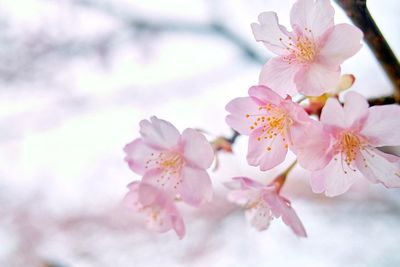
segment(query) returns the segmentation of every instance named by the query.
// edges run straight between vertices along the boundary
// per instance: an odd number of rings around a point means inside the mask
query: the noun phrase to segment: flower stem
[[[271,184],[274,184],[278,193],[279,193],[285,182],[287,176],[297,163],[297,160],[295,160],[286,170],[275,179],[273,180]]]
[[[282,174],[283,175],[287,176],[289,173],[294,167],[297,163],[297,160],[296,160],[289,166],[288,167]]]
[[[305,96],[300,96],[302,97],[295,102],[299,104],[308,98]]]
[[[237,131],[233,130],[233,133],[231,137],[226,139],[228,140],[227,141],[231,143],[231,144],[235,143],[236,140],[239,135],[240,137],[240,135]]]

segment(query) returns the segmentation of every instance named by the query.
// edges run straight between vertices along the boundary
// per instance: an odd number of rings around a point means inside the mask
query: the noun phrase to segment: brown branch
[[[366,5],[366,0],[335,0],[342,7],[354,24],[364,32],[364,37],[365,41],[372,51],[381,66],[394,86],[396,99],[400,99],[400,65],[394,53],[391,49],[372,17]]]
[[[393,104],[400,104],[400,98],[396,98],[392,95],[393,96],[389,96],[374,98],[368,99],[368,102],[370,106],[382,105]]]

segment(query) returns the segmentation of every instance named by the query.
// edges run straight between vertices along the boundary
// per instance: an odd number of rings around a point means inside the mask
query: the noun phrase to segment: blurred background
[[[187,229],[187,236],[180,242],[172,231],[161,235],[146,231],[139,217],[120,205],[128,183],[141,178],[129,170],[123,159],[123,146],[138,136],[138,122],[153,115],[171,121],[181,130],[187,127],[201,128],[208,132],[210,140],[220,135],[230,136],[231,131],[224,121],[226,103],[233,98],[246,95],[248,87],[257,83],[260,67],[271,55],[262,45],[254,41],[250,27],[261,11],[276,10],[282,24],[289,25],[289,10],[294,1],[246,0],[0,0],[0,267],[62,267],[199,266],[221,267],[266,266],[400,266],[400,191],[358,181],[346,195],[331,199],[311,193],[306,172],[298,167],[291,174],[283,192],[292,202],[308,232],[308,239],[299,239],[280,221],[274,221],[268,231],[258,232],[247,225],[242,211],[225,200],[226,191],[221,184],[233,176],[246,175],[267,182],[287,166],[292,158],[275,170],[263,173],[246,165],[246,137],[240,137],[234,147],[235,154],[220,154],[220,168],[211,174],[215,191],[214,201],[198,209],[182,206]],[[343,73],[353,73],[357,79],[352,89],[368,97],[391,94],[392,86],[365,44],[361,51],[343,65]],[[400,3],[395,0],[368,0],[371,13],[396,54],[400,56]],[[335,22],[350,22],[342,10],[336,5]]]

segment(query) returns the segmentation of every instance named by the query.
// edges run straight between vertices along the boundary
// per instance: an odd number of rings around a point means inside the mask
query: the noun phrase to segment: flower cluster
[[[175,202],[179,200],[193,206],[197,206],[212,199],[212,189],[211,180],[206,170],[212,163],[214,156],[213,149],[204,136],[194,129],[186,129],[181,134],[172,124],[164,120],[152,117],[150,121],[144,120],[140,122],[140,132],[141,136],[125,146],[126,160],[131,170],[142,176],[142,180],[128,185],[129,192],[126,197],[126,202],[137,211],[147,215],[148,227],[162,233],[173,228],[181,239],[184,235],[185,229],[183,221],[177,209]]]
[[[259,22],[251,25],[256,40],[261,42],[277,56],[269,60],[261,70],[259,84],[248,89],[248,96],[235,98],[227,104],[226,109],[229,113],[225,122],[241,135],[248,136],[247,163],[259,167],[260,171],[267,171],[284,162],[289,149],[296,155],[297,161],[270,183],[264,184],[246,177],[234,177],[232,181],[224,184],[230,191],[227,196],[228,200],[243,207],[249,223],[259,231],[267,229],[273,218],[281,218],[297,236],[306,237],[306,232],[299,218],[288,200],[280,194],[288,173],[297,162],[310,173],[310,183],[313,191],[332,197],[346,192],[358,177],[364,177],[373,183],[380,183],[387,187],[400,187],[400,157],[382,152],[379,148],[385,146],[400,146],[400,107],[396,105],[375,106],[369,107],[367,100],[356,92],[345,93],[343,105],[339,100],[339,93],[351,86],[355,79],[352,75],[341,75],[340,65],[361,48],[362,32],[354,26],[347,24],[334,25],[334,10],[329,0],[297,0],[290,11],[291,32],[278,23],[276,12],[264,12],[259,15]],[[211,180],[206,170],[212,163],[215,153],[219,151],[232,152],[231,144],[227,138],[219,138],[210,144],[203,135],[192,129],[185,129],[181,135],[176,128],[168,122],[152,117],[150,121],[145,120],[140,123],[140,137],[125,147],[126,160],[132,170],[143,176],[142,180],[130,183],[126,201],[134,210],[147,215],[149,228],[162,232],[172,229],[182,238],[185,231],[184,223],[176,205],[178,200],[197,207],[212,198]],[[292,101],[300,95],[301,101]]]

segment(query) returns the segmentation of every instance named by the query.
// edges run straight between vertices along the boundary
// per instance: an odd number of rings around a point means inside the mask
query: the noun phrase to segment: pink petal
[[[186,162],[192,166],[201,169],[205,169],[209,168],[213,161],[214,157],[214,152],[210,144],[207,140],[202,134],[195,130],[191,129],[185,129],[182,134],[181,140],[183,147],[183,155]]]
[[[134,181],[132,182],[127,185],[127,188],[132,191],[134,191],[138,190],[138,189],[140,185],[140,181]]]
[[[326,92],[336,88],[340,81],[340,68],[336,67],[334,68],[314,62],[298,71],[295,76],[294,80],[297,86],[297,90],[301,93],[307,96],[319,96]]]
[[[386,187],[390,188],[395,187],[400,187],[400,157],[384,153],[376,149],[369,149],[368,151],[362,150],[359,154],[357,158],[357,166],[364,176],[374,183],[382,183]]]
[[[157,153],[158,152],[154,149],[145,144],[145,143],[142,138],[138,138],[133,141],[125,146],[124,148],[125,154],[126,152],[125,160],[128,164],[130,168],[130,169],[139,174],[142,175],[147,171],[146,166],[146,161],[151,157],[153,153]]]
[[[334,26],[334,14],[335,12],[329,0],[317,0],[315,3],[314,0],[298,0],[293,6],[290,13],[290,17],[292,28],[296,30],[297,33],[301,33],[307,30],[312,30],[312,37],[318,37],[322,35],[322,34],[333,26]],[[308,32],[305,33],[309,34]]]
[[[311,173],[311,186],[314,192],[318,193],[325,190],[325,195],[331,197],[339,195],[345,193],[355,181],[357,177],[360,177],[361,175],[358,170],[354,171],[348,168],[344,160],[341,163],[341,158],[338,154],[335,158],[338,160],[333,159],[325,168]]]
[[[301,66],[297,64],[290,64],[281,57],[274,57],[267,62],[263,67],[260,74],[259,79],[259,84],[267,86],[274,89],[281,97],[286,97],[286,95],[293,96],[297,94],[296,84],[295,84],[294,80],[296,73],[300,70]]]
[[[143,182],[139,184],[138,193],[138,199],[140,203],[144,206],[151,205],[151,204],[164,205],[164,199],[160,198],[161,191],[154,186],[153,185]],[[163,201],[161,202],[158,201]]]
[[[348,92],[345,96],[343,109],[345,116],[347,127],[347,128],[351,128],[359,130],[365,119],[368,114],[368,109],[369,105],[366,99],[361,95],[355,92]]]
[[[183,219],[181,215],[177,209],[175,204],[171,201],[166,204],[165,209],[167,213],[170,218],[171,224],[171,226],[174,230],[180,239],[182,239],[184,237],[185,233],[185,225]]]
[[[246,189],[250,189],[254,188],[256,189],[260,189],[265,187],[265,185],[264,185],[259,182],[254,180],[247,177],[234,177],[233,180],[238,181],[240,182],[241,188]]]
[[[268,204],[271,208],[273,214],[275,218],[281,217],[284,223],[291,228],[293,232],[297,235],[301,237],[307,237],[307,235],[303,225],[301,221],[294,210],[291,206],[289,202],[284,199],[274,192],[268,192],[263,195],[264,199]]]
[[[227,182],[223,182],[224,186],[231,190],[242,191],[250,191],[247,189],[261,189],[265,187],[265,185],[260,183],[259,182],[249,178],[245,177],[233,177],[231,181]]]
[[[324,125],[328,125],[338,127],[343,129],[346,128],[346,119],[344,111],[342,106],[337,99],[333,98],[329,98],[323,108],[321,112],[320,120]]]
[[[312,189],[313,192],[318,194],[324,192],[326,188],[325,183],[325,177],[321,175],[318,173],[311,173],[310,180],[310,185]]]
[[[286,99],[281,103],[281,107],[287,111],[290,117],[293,121],[295,126],[296,125],[300,125],[307,124],[312,121],[313,121],[306,112],[303,107],[302,107],[298,104],[294,102],[290,99]]]
[[[261,231],[266,230],[269,226],[272,219],[271,212],[270,208],[266,205],[264,204],[260,204],[255,207],[250,209],[246,209],[245,214],[246,218],[251,225],[259,231]]]
[[[162,169],[160,168],[155,168],[150,170],[145,173],[142,179],[142,184],[146,184],[147,186],[151,186],[158,189],[159,190],[163,191],[165,195],[168,195],[170,199],[174,199],[177,192],[177,189],[173,187],[176,185],[176,181],[179,180],[179,177],[172,176],[172,178],[165,180],[166,178]],[[153,194],[148,194],[148,198],[153,197]],[[147,200],[146,203],[150,201],[152,200]],[[142,195],[146,196],[146,193]],[[142,201],[145,202],[144,198]]]
[[[240,190],[242,188],[241,183],[239,180],[236,180],[233,178],[234,179],[226,182],[221,183],[228,189],[233,190]]]
[[[164,233],[172,229],[172,224],[171,217],[167,210],[166,210],[162,207],[153,207],[153,209],[149,211],[147,222],[146,227],[147,225],[147,228],[153,231],[160,233]]]
[[[139,181],[134,181],[128,185],[129,190],[128,192],[125,196],[123,201],[124,205],[136,211],[138,211],[142,208],[142,204],[139,202],[139,198],[138,191],[140,183]]]
[[[181,216],[174,203],[164,192],[149,184],[136,181],[128,185],[130,192],[126,195],[125,200],[126,204],[133,207],[136,211],[147,213],[147,228],[160,233],[168,231],[173,228],[181,240],[185,233],[185,227]]]
[[[287,206],[286,209],[282,215],[282,219],[285,224],[290,227],[295,234],[300,237],[307,237],[307,234],[305,229],[300,219],[295,211],[291,206]]]
[[[259,113],[259,105],[254,102],[250,97],[242,97],[240,98],[236,98],[228,103],[226,107],[226,110],[231,113],[231,114],[226,117],[226,123],[241,134],[245,135],[249,135],[252,131],[250,128],[254,122],[245,116],[248,114],[250,115]]]
[[[228,184],[227,183],[227,187],[231,189],[227,197],[229,201],[237,204],[243,206],[252,205],[259,201],[260,192],[265,188],[274,188],[274,186],[266,186],[252,179],[245,177],[234,177],[232,182]]]
[[[362,46],[360,43],[363,37],[363,33],[356,27],[348,24],[339,24],[334,26],[334,27],[326,36],[323,44],[319,51],[319,56],[318,60],[324,64],[332,66],[338,66],[343,63],[343,61],[354,55],[359,51]]]
[[[246,206],[252,198],[250,190],[231,190],[227,195],[227,200],[231,202],[237,204],[241,206]]]
[[[170,229],[174,229],[177,234],[179,238],[183,238],[185,231],[183,220],[176,207],[173,199],[171,199],[160,190],[153,186],[141,182],[139,190],[139,200],[145,207],[148,214],[147,227],[152,230],[161,233],[169,231]]]
[[[185,234],[185,227],[184,222],[181,216],[180,215],[178,216],[176,215],[172,217],[172,226],[174,230],[180,239],[184,239],[183,238]]]
[[[183,219],[175,205],[173,201],[169,201],[163,206],[155,207],[156,209],[160,209],[156,220],[150,218],[150,222],[148,222],[148,227],[151,229],[161,233],[169,231],[172,228],[180,239],[184,238],[185,232],[185,227]]]
[[[259,104],[264,106],[267,102],[268,103],[275,105],[279,105],[283,99],[283,98],[279,96],[276,92],[271,89],[267,87],[262,85],[257,85],[259,86],[254,86],[250,87],[248,92],[251,97],[256,100]]]
[[[271,169],[276,166],[283,162],[287,154],[287,150],[281,136],[279,135],[272,139],[268,138],[267,140],[262,137],[265,135],[262,131],[262,127],[255,130],[251,134],[249,138],[247,158],[248,164],[252,166],[260,166],[260,170],[265,171]],[[260,138],[260,141],[257,140]]]
[[[367,137],[369,142],[373,145],[377,147],[384,146],[400,146],[400,139],[399,135],[400,131],[400,105],[384,105],[382,106],[374,106],[369,108],[368,116],[366,121],[361,132],[361,134]]]
[[[206,171],[195,169],[187,166],[182,169],[182,185],[181,196],[183,201],[193,206],[198,206],[206,202],[211,201],[213,192],[212,189],[211,179]]]
[[[291,133],[294,145],[290,147],[296,155],[299,163],[303,168],[313,171],[314,170],[318,170],[323,168],[329,163],[332,158],[331,142],[331,138],[329,134],[325,131],[320,123],[314,121],[304,125],[297,127],[292,127]]]
[[[267,48],[276,54],[281,55],[287,55],[288,53],[287,47],[283,44],[282,40],[287,41],[289,37],[293,37],[285,28],[285,27],[279,24],[277,14],[274,12],[264,12],[259,15],[258,19],[260,24],[254,23],[251,24],[252,29],[254,36],[257,41],[261,41]]]
[[[142,136],[145,143],[155,149],[159,149],[160,150],[165,149],[169,149],[177,145],[180,137],[179,131],[169,122],[157,118],[156,116],[151,117],[151,123],[147,120],[142,120],[140,123],[140,132]]]

